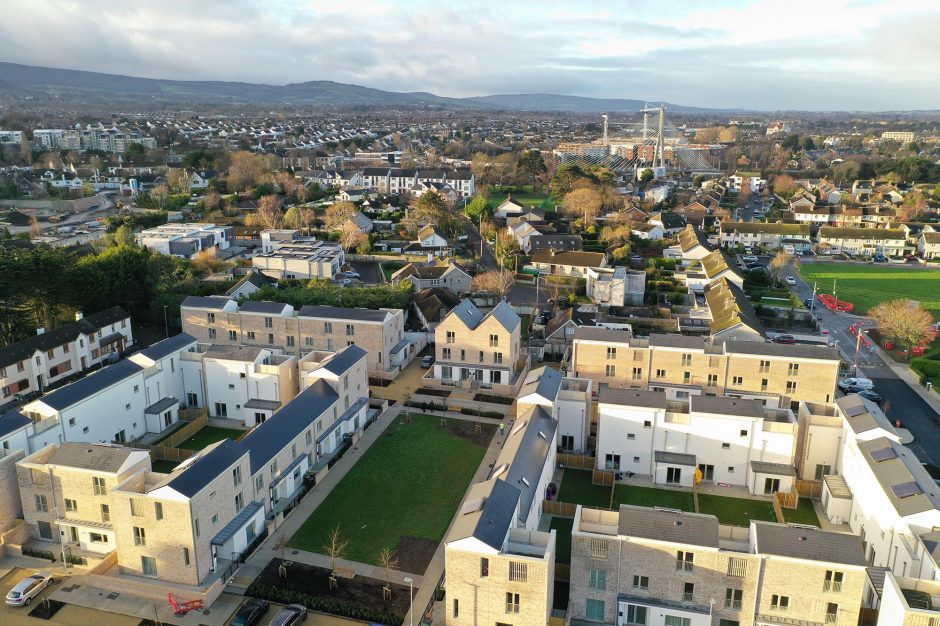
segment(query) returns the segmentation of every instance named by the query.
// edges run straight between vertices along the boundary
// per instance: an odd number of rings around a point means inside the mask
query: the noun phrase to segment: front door
[[[667,471],[666,484],[681,484],[681,468],[675,467],[668,467]]]
[[[780,484],[780,480],[775,478],[766,478],[765,480],[764,495],[771,495],[779,491]]]
[[[168,411],[164,414],[163,419],[164,417],[164,423],[163,428],[167,428],[171,425],[172,421],[172,411]]]
[[[69,540],[76,543],[79,541],[79,537],[77,527],[73,526],[69,526]]]
[[[570,435],[563,435],[561,438],[561,448],[564,450],[570,451],[574,449],[574,437]]]
[[[708,464],[699,464],[698,468],[701,473],[703,481],[714,481],[714,465]]]

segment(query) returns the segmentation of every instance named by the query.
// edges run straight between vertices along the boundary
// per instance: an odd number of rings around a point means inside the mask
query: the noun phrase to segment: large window
[[[678,551],[677,556],[676,569],[678,571],[693,572],[694,553],[686,551]]]
[[[725,607],[726,609],[739,610],[741,609],[743,596],[743,591],[739,589],[726,588]]]
[[[506,592],[506,613],[519,613],[520,609],[520,596],[518,593]]]
[[[664,626],[691,626],[691,622],[690,618],[687,618],[670,615],[664,615]]]
[[[587,620],[604,621],[605,603],[603,600],[591,599],[586,599],[585,616]]]
[[[628,624],[640,626],[645,626],[648,622],[648,611],[647,607],[638,605],[627,605],[627,611],[626,620]]]
[[[93,477],[93,489],[95,495],[106,495],[107,491],[104,477]]]
[[[771,602],[771,609],[776,610],[783,611],[787,611],[789,607],[790,600],[788,596],[773,594]]]
[[[825,576],[824,591],[841,592],[842,590],[844,574],[842,572],[832,571],[827,571]]]
[[[590,572],[590,580],[589,584],[590,588],[600,590],[606,590],[606,570],[592,569]]]
[[[141,556],[142,571],[143,575],[150,576],[157,576],[157,570],[156,559],[153,557]]]

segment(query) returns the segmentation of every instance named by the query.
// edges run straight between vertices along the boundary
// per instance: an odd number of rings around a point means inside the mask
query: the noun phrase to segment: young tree
[[[113,241],[114,245],[136,245],[136,240],[130,227],[126,224],[118,227],[113,236]]]
[[[340,527],[338,524],[330,532],[327,543],[322,547],[325,553],[331,560],[331,586],[336,587],[336,577],[337,561],[341,559],[345,556],[349,542],[343,538],[340,532]]]
[[[583,227],[586,227],[593,224],[602,207],[603,197],[595,187],[592,186],[573,190],[564,197],[564,205],[566,213],[581,218]]]
[[[492,208],[486,198],[481,195],[477,195],[465,206],[465,215],[476,222],[483,216],[489,216],[492,212]]]
[[[275,194],[262,196],[259,200],[257,209],[255,213],[256,224],[263,229],[274,229],[279,228],[282,222],[283,216],[281,209],[281,199]]]
[[[474,292],[485,293],[493,295],[501,298],[507,295],[514,283],[514,278],[512,272],[505,270],[497,270],[481,273],[474,277],[472,281],[471,287]]]
[[[773,279],[775,284],[779,282],[780,275],[791,260],[791,255],[781,249],[771,260],[768,265],[769,271]]]
[[[874,320],[882,337],[893,341],[907,350],[909,355],[911,348],[933,341],[937,336],[936,326],[931,314],[920,305],[909,299],[902,298],[884,302],[871,309],[869,313]]]
[[[343,201],[332,204],[327,208],[324,216],[325,228],[331,232],[341,230],[344,225],[351,220],[358,210],[353,202]]]
[[[38,218],[35,215],[30,218],[30,222],[29,235],[31,239],[37,239],[42,236],[43,229],[39,222]]]
[[[391,589],[390,584],[391,570],[395,569],[398,565],[398,561],[396,557],[393,549],[389,547],[384,547],[379,554],[379,561],[385,571],[385,580],[386,584],[384,588],[385,597],[391,600]]]

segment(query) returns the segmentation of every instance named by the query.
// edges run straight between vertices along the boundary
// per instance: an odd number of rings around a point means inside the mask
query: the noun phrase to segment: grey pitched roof
[[[671,347],[702,350],[705,345],[705,341],[703,337],[697,336],[689,336],[674,334],[653,334],[651,333],[649,337],[649,346]]]
[[[181,304],[182,307],[198,308],[220,310],[232,300],[223,296],[187,296]]]
[[[528,516],[529,510],[535,497],[539,479],[546,460],[552,449],[557,423],[543,407],[537,406],[518,417],[494,466],[498,467],[503,464],[508,464],[508,471],[502,477],[521,492],[520,510],[520,518],[524,522]]]
[[[751,469],[756,473],[796,477],[796,469],[791,465],[780,463],[776,463],[753,460],[751,463]]]
[[[46,461],[46,464],[105,472],[115,473],[123,466],[129,455],[136,449],[120,446],[78,442],[66,442],[59,445]]]
[[[690,407],[692,411],[744,417],[763,417],[763,406],[759,400],[739,398],[701,395],[690,396]]]
[[[364,349],[357,345],[349,345],[338,351],[333,356],[323,363],[323,368],[332,373],[338,375],[343,373],[368,354]]]
[[[661,463],[673,465],[694,466],[696,465],[696,456],[693,454],[689,454],[665,451],[654,451],[654,459],[656,463]]]
[[[792,345],[747,341],[727,341],[723,343],[726,354],[742,354],[776,356],[806,359],[838,361],[839,357],[837,350],[833,347],[802,344],[790,344]]]
[[[181,333],[160,341],[141,351],[140,354],[152,360],[156,361],[166,357],[176,351],[196,342],[195,338],[187,333]]]
[[[267,301],[245,301],[239,308],[240,313],[275,315],[282,315],[290,305],[284,303]]]
[[[182,469],[172,473],[171,478],[162,485],[168,486],[185,496],[191,498],[201,491],[221,474],[234,465],[245,453],[236,442],[230,439],[225,439],[204,449],[195,460],[191,462]]]
[[[254,362],[264,349],[260,347],[239,345],[222,345],[212,344],[203,354],[204,358],[218,359],[248,362]]]
[[[719,526],[718,519],[712,515],[701,514],[627,505],[621,505],[619,512],[618,534],[622,535],[652,540],[718,548],[719,544]]]
[[[455,315],[462,321],[465,326],[471,330],[476,329],[487,318],[491,316],[495,318],[507,331],[512,332],[521,322],[521,318],[513,311],[511,307],[506,301],[502,301],[488,313],[485,316],[476,305],[469,299],[463,299],[459,305],[453,308],[450,314]]]
[[[0,437],[5,436],[33,422],[31,419],[18,411],[11,411],[0,416]]]
[[[623,405],[626,406],[637,406],[651,408],[665,409],[667,406],[667,398],[666,394],[661,392],[626,388],[621,388],[601,387],[598,393],[598,403]]]
[[[122,360],[89,375],[84,378],[64,386],[40,398],[42,402],[54,409],[60,411],[81,401],[135,374],[145,368],[129,360]]]
[[[520,498],[520,489],[502,480],[495,479],[489,494],[485,499],[476,524],[473,530],[472,536],[487,545],[497,550],[501,549],[503,543],[509,530],[513,526],[515,510]]]
[[[844,564],[863,567],[867,565],[864,555],[861,538],[857,535],[825,531],[810,527],[794,526],[751,520],[755,533],[755,549],[758,554],[767,554],[818,562]]]
[[[225,293],[226,296],[230,296],[239,291],[241,287],[247,284],[251,284],[259,289],[267,285],[278,285],[277,279],[268,276],[256,269],[253,269],[227,291]]]
[[[245,408],[254,409],[274,411],[281,407],[282,402],[275,400],[253,399],[249,399],[244,405]]]
[[[304,317],[309,317],[355,321],[380,322],[384,321],[389,312],[385,311],[357,308],[350,308],[319,305],[306,305],[301,307],[298,315]]]
[[[530,371],[525,380],[518,397],[524,396],[535,393],[550,401],[554,401],[561,387],[562,377],[560,373],[555,369],[544,366],[543,367]]]
[[[306,428],[312,428],[313,422],[333,404],[339,397],[332,387],[322,379],[315,382],[285,405],[270,418],[258,426],[238,442],[239,449],[249,453],[252,473],[264,468],[270,460],[301,432]]]

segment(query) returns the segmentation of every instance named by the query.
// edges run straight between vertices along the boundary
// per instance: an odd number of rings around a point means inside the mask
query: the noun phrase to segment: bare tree
[[[184,168],[171,168],[167,170],[166,178],[168,187],[176,193],[190,193],[190,183],[189,176]]]
[[[379,561],[385,571],[385,580],[386,584],[383,590],[386,599],[391,599],[391,588],[390,584],[391,570],[395,569],[398,565],[398,561],[396,557],[393,549],[389,547],[384,547],[379,555]]]
[[[345,556],[349,542],[343,538],[340,532],[340,527],[338,524],[330,532],[327,543],[323,547],[325,553],[331,560],[331,572],[330,583],[334,589],[337,585],[336,577],[337,561],[341,559]]]
[[[774,177],[773,184],[774,192],[782,197],[787,198],[797,191],[798,187],[792,176],[781,174]]]
[[[35,215],[30,218],[30,223],[29,234],[31,239],[37,239],[41,237],[43,230],[38,219]]]
[[[779,281],[780,275],[792,258],[790,254],[780,249],[770,261],[768,265],[768,269],[775,284]]]
[[[163,209],[170,194],[167,185],[161,184],[154,187],[150,194],[151,197],[160,209]]]
[[[240,151],[232,154],[228,178],[229,187],[233,190],[246,191],[270,178],[268,164],[264,157],[247,151]]]
[[[324,220],[326,229],[330,232],[340,230],[355,215],[358,209],[352,202],[344,201],[332,204],[325,210]]]
[[[276,173],[274,177],[275,182],[283,195],[288,196],[296,196],[298,187],[303,187],[301,181],[288,171],[282,171]]]
[[[474,292],[487,293],[501,298],[507,295],[514,283],[514,278],[512,273],[507,270],[500,270],[486,272],[479,274],[473,278],[471,287]]]
[[[210,212],[218,208],[221,204],[221,198],[220,194],[216,190],[212,190],[204,196],[203,200],[203,204],[207,212]]]
[[[309,231],[315,219],[315,214],[312,208],[307,207],[303,207],[300,212],[300,219],[301,229],[304,234],[309,234]]]
[[[902,298],[882,303],[870,310],[869,314],[873,318],[882,337],[891,340],[908,350],[908,356],[912,347],[927,343],[934,340],[937,334],[936,326],[932,315],[919,304],[909,299]]]
[[[257,209],[255,213],[255,224],[263,229],[274,229],[279,228],[282,222],[283,216],[281,209],[281,199],[275,194],[262,196],[259,200]]]
[[[582,225],[586,227],[593,224],[603,204],[603,197],[599,191],[593,187],[583,187],[585,188],[576,189],[565,195],[564,200],[565,212],[582,220]]]
[[[359,246],[367,237],[362,233],[357,225],[351,221],[347,221],[339,227],[340,236],[339,241],[347,253],[351,249]]]

